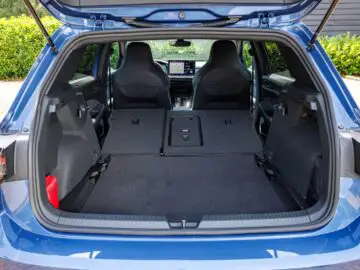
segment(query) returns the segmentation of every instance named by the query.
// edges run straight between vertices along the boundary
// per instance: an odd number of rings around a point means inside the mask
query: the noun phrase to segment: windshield
[[[185,40],[191,42],[191,45],[186,47],[180,47],[174,45],[175,41],[174,40],[168,41],[170,40],[154,40],[150,41],[144,41],[149,44],[151,48],[153,57],[156,60],[162,60],[166,61],[171,60],[188,60],[203,61],[207,61],[209,56],[211,47],[214,41],[215,40]]]

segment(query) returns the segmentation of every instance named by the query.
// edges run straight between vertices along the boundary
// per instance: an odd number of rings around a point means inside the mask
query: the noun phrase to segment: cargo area
[[[135,215],[165,216],[170,220],[201,220],[204,215],[223,215],[247,213],[257,213],[280,212],[288,210],[277,194],[263,172],[257,166],[254,161],[254,157],[250,155],[232,154],[226,154],[211,157],[206,155],[187,157],[153,157],[145,156],[123,157],[116,156],[112,158],[108,169],[101,177],[82,208],[80,212]]]
[[[110,119],[110,129],[102,151],[103,155],[109,156],[109,163],[105,172],[101,174],[96,184],[85,199],[82,205],[72,205],[79,211],[87,213],[99,213],[133,215],[165,216],[170,220],[201,220],[204,215],[224,215],[246,213],[258,213],[279,212],[289,210],[276,192],[268,178],[255,162],[255,154],[261,151],[261,143],[255,132],[248,111],[213,111],[167,112],[163,110],[115,110]]]
[[[49,92],[44,96],[42,105],[44,109],[36,142],[39,207],[67,232],[85,227],[96,230],[138,233],[154,232],[182,234],[185,228],[192,234],[199,232],[207,234],[220,229],[222,234],[237,231],[304,226],[321,217],[329,206],[331,150],[323,96],[312,81],[303,63],[293,49],[279,42],[250,41],[245,47],[239,46],[245,41],[219,40],[190,40],[186,42],[179,39],[174,43],[164,40],[90,44],[73,50],[64,63]],[[152,55],[168,52],[161,49],[175,46],[187,44],[191,61],[177,53],[169,56],[169,60],[155,60]],[[102,58],[98,77],[93,76],[94,67],[87,75],[82,62],[91,56]],[[252,71],[252,65],[261,57],[271,63],[279,61],[279,55],[284,60],[277,68],[283,71],[277,73],[264,66]],[[239,60],[238,47],[258,56],[249,61]],[[107,66],[108,58],[114,59],[115,48],[122,50],[116,66]],[[258,47],[268,51],[277,49],[276,59],[265,54]],[[206,47],[208,55],[199,49]]]

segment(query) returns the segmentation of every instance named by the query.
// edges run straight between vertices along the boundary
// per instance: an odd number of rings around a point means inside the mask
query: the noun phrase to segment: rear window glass
[[[152,53],[154,59],[166,61],[171,60],[185,60],[206,61],[208,60],[212,44],[213,44],[214,40],[186,40],[191,45],[182,47],[175,45],[175,40],[155,40],[151,41],[144,41],[150,45]]]
[[[113,43],[112,42],[111,48],[110,65],[112,70],[116,70],[117,69],[119,64],[120,50],[119,43],[117,42]]]

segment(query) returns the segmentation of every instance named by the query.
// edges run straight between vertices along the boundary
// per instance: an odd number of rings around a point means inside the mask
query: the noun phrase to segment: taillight
[[[0,153],[0,185],[3,182],[7,174],[7,169],[6,158],[4,154],[2,153]]]
[[[47,176],[46,177],[46,190],[49,203],[55,208],[59,208],[58,186],[58,184],[56,176],[49,175]]]
[[[15,161],[14,163],[15,149],[15,142],[17,141],[13,141],[13,142],[7,145],[0,148],[0,183],[1,183],[13,177],[15,171],[14,167]]]

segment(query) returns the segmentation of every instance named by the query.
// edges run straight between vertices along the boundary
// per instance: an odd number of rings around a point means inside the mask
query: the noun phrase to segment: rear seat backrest
[[[225,40],[220,40],[215,42],[212,46],[209,58],[206,64],[198,71],[196,73],[193,79],[193,87],[194,91],[193,100],[193,109],[214,110],[231,110],[238,109],[247,110],[250,106],[250,86],[251,78],[250,73],[241,62],[237,54],[235,45],[233,41]]]
[[[57,165],[53,173],[53,174],[57,176],[59,184],[59,200],[63,199],[83,178],[92,165],[94,165],[100,156],[101,152],[97,137],[94,128],[86,103],[82,95],[72,91],[68,91],[57,98],[56,107],[56,114],[61,130],[62,135],[59,143],[58,152]]]
[[[170,82],[168,77],[158,64],[154,62],[149,44],[141,42],[131,42],[127,47],[124,59],[122,64],[118,70],[113,75],[114,101],[114,109],[127,109],[134,108],[138,109],[145,108],[158,108],[171,109],[171,103],[169,93]]]
[[[311,180],[317,171],[321,157],[321,149],[319,128],[315,119],[308,116],[305,106],[305,96],[298,91],[295,87],[289,86],[287,92],[280,97],[282,103],[275,112],[265,143],[265,159],[277,169],[282,181],[293,191],[303,199],[306,199]]]

